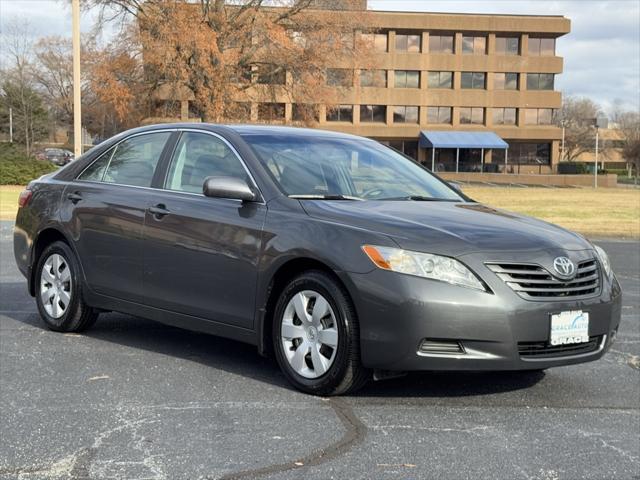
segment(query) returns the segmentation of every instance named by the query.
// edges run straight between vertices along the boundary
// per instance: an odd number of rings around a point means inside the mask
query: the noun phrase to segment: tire
[[[41,317],[48,328],[54,331],[63,332],[79,332],[87,329],[97,320],[98,312],[86,304],[82,297],[82,285],[79,264],[74,253],[68,245],[61,241],[56,241],[44,249],[37,263],[35,281],[36,304]]]
[[[360,364],[359,327],[354,306],[344,288],[330,275],[322,271],[313,270],[300,274],[289,282],[282,292],[275,308],[272,334],[274,351],[280,368],[291,384],[301,391],[315,395],[330,396],[355,392],[367,382],[370,373]],[[304,322],[298,314],[301,310]]]

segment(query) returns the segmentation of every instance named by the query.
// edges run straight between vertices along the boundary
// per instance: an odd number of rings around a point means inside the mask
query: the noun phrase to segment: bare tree
[[[623,144],[622,150],[622,154],[625,160],[630,176],[635,168],[636,183],[640,169],[640,112],[627,110],[617,107],[612,114],[612,119],[617,129],[619,130]]]
[[[555,119],[558,126],[564,127],[565,131],[565,150],[564,155],[566,160],[571,161],[575,161],[578,157],[584,153],[593,151],[595,146],[595,119],[602,114],[600,107],[594,102],[587,98],[578,98],[569,96],[564,98],[562,108],[558,111]]]
[[[43,107],[41,97],[36,89],[33,72],[33,45],[31,40],[29,24],[25,19],[17,19],[8,24],[2,39],[7,66],[3,72],[2,93],[2,103],[7,109],[12,108],[17,140],[25,145],[27,155],[31,152],[34,140],[43,134],[47,114]]]

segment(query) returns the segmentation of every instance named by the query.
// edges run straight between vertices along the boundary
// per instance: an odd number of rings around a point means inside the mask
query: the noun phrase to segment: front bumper
[[[490,284],[493,294],[435,281],[377,269],[367,274],[349,274],[348,281],[351,285],[360,323],[361,355],[364,366],[368,368],[395,371],[440,370],[532,370],[592,361],[602,357],[615,338],[621,315],[621,291],[616,279],[604,280],[599,295],[578,300],[527,301],[519,296],[499,280]],[[532,356],[524,352],[525,346],[545,344],[549,340],[551,314],[570,310],[582,310],[590,313],[589,334],[594,343],[592,349],[575,349],[566,353]],[[420,352],[420,345],[424,339],[456,341],[462,345],[464,353],[435,354]]]

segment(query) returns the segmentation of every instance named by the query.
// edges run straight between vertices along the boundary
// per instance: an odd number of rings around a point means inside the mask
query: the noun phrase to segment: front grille
[[[524,298],[530,300],[539,300],[560,299],[591,296],[599,293],[600,283],[599,263],[594,259],[578,263],[576,277],[569,281],[558,280],[545,269],[539,265],[507,263],[487,264],[487,267],[491,270],[511,288]]]
[[[547,342],[518,342],[518,349],[519,353],[522,358],[549,358],[569,356],[593,352],[597,350],[600,346],[602,341],[602,335],[590,337],[588,342],[577,344],[555,345],[551,345]]]

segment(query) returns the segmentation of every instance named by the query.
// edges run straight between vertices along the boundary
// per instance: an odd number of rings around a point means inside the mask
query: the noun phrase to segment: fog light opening
[[[460,355],[466,353],[461,341],[457,340],[439,339],[423,339],[420,345],[418,353],[426,354],[449,355]]]

